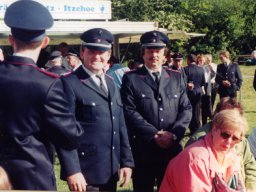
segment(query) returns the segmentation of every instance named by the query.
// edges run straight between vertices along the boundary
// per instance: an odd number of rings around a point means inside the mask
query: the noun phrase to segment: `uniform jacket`
[[[163,68],[160,80],[159,88],[145,67],[137,70],[126,73],[123,78],[123,83],[121,89],[121,93],[124,106],[125,117],[131,139],[131,143],[134,155],[135,161],[148,162],[160,162],[168,160],[179,152],[179,147],[175,146],[170,149],[162,149],[155,144],[153,140],[154,136],[158,131],[163,130],[174,133],[177,137],[178,141],[182,138],[187,127],[191,119],[191,106],[186,94],[184,83],[180,73],[172,70]]]
[[[180,72],[182,77],[184,81],[185,87],[187,87],[187,77],[185,72],[184,67],[182,67],[179,69],[177,69],[174,65],[170,65],[172,66],[168,67],[174,70],[176,70]]]
[[[61,66],[54,66],[48,69],[47,70],[47,71],[60,75],[64,75],[72,71],[67,70],[65,67]]]
[[[56,148],[64,148],[67,152],[73,150],[77,147],[77,139],[83,132],[81,128],[76,123],[74,115],[70,112],[68,103],[63,91],[63,83],[52,74],[44,72],[37,67],[32,59],[24,57],[12,56],[6,59],[5,62],[0,64],[0,88],[1,92],[0,97],[0,164],[8,173],[14,189],[25,190],[56,190],[55,178],[53,170],[53,166],[51,160],[52,157],[49,149],[50,143],[54,143]],[[61,160],[71,167],[63,167],[69,175],[80,171],[78,157],[70,157]]]
[[[65,83],[67,94],[69,95],[72,106],[72,111],[74,111],[77,120],[83,128],[85,133],[80,140],[80,146],[78,150],[79,157],[82,171],[88,184],[105,184],[110,179],[116,176],[120,167],[134,167],[133,160],[128,138],[127,130],[124,119],[123,112],[123,107],[118,89],[111,78],[108,76],[105,77],[108,88],[109,97],[104,96],[99,88],[85,71],[81,65],[74,73],[63,78]]]
[[[193,82],[194,86],[194,89],[192,90],[188,90],[188,97],[193,96],[191,97],[201,95],[202,90],[202,86],[206,85],[205,84],[205,81],[204,72],[203,68],[198,66],[195,64],[191,64],[185,67],[184,68],[187,78],[187,82]]]
[[[216,82],[219,86],[218,91],[220,95],[220,96],[224,97],[227,96],[231,96],[235,94],[241,87],[242,83],[242,77],[238,64],[234,63],[230,63],[227,68],[223,63],[217,66]],[[223,86],[222,82],[223,80],[227,80],[231,83],[231,87],[227,88]]]

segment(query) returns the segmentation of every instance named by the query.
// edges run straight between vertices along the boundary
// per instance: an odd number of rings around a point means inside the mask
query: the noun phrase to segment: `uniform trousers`
[[[102,191],[107,192],[116,192],[117,184],[117,182],[115,181],[109,181],[108,183],[104,184],[90,184],[92,185],[88,184],[86,187],[86,191],[91,192],[99,192],[101,191],[104,192]]]
[[[135,168],[133,174],[133,186],[134,192],[154,192],[154,188],[155,184],[157,185],[157,189],[159,189],[167,167],[168,163],[146,163],[148,162],[136,164],[136,160],[135,162]]]
[[[188,94],[188,96],[192,106],[192,117],[191,121],[189,125],[190,132],[191,136],[195,131],[201,127],[200,119],[201,105],[201,94],[192,95]]]

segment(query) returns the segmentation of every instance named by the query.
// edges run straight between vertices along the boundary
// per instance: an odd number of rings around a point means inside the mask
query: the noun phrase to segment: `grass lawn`
[[[241,93],[241,103],[243,104],[245,112],[245,115],[249,123],[249,130],[247,134],[248,134],[251,132],[252,128],[256,127],[256,98],[256,93],[253,87],[253,80],[254,72],[256,67],[254,66],[240,66],[241,72],[242,70],[243,80],[244,78]]]
[[[241,103],[243,104],[245,112],[246,117],[249,123],[249,129],[247,134],[251,133],[252,128],[256,127],[256,116],[255,118],[256,112],[256,93],[253,88],[253,77],[256,66],[240,66],[241,72],[242,70],[243,80],[244,78],[243,83],[241,91],[239,95],[238,94],[238,98],[241,98]],[[68,191],[68,188],[65,182],[59,180],[59,171],[60,173],[59,163],[57,162],[55,166],[55,169],[57,181],[58,191]],[[124,188],[118,189],[119,192],[132,192],[132,185],[131,183],[128,187]]]

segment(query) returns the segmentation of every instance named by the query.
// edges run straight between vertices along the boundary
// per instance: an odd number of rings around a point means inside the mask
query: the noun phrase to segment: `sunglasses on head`
[[[235,136],[232,137],[231,134],[230,134],[226,132],[220,132],[220,136],[224,139],[226,140],[227,139],[231,138],[233,142],[235,142],[236,143],[241,141],[241,138],[238,138]]]

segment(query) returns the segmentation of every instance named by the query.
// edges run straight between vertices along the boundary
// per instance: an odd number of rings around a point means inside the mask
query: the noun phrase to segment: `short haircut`
[[[37,48],[41,45],[43,40],[34,42],[25,42],[18,39],[14,37],[13,37],[16,44],[18,50],[32,50]]]
[[[62,47],[69,47],[69,45],[65,42],[61,42],[58,46],[59,48]]]
[[[242,135],[240,136],[244,136],[248,128],[248,124],[243,114],[241,114],[239,110],[235,109],[225,109],[216,114],[213,119],[212,124],[215,128],[221,130],[227,128],[231,128],[234,130],[240,130],[242,131]]]
[[[189,60],[191,62],[196,62],[197,60],[197,59],[196,55],[192,54],[190,54],[187,56],[187,60]]]
[[[216,106],[216,108],[214,114],[216,114],[221,111],[227,109],[235,109],[239,110],[242,115],[244,112],[242,104],[239,102],[238,102],[236,98],[225,97],[220,100],[220,101]]]
[[[224,50],[223,50],[219,52],[219,56],[222,55],[226,57],[226,58],[230,58],[230,53],[228,51]]]

